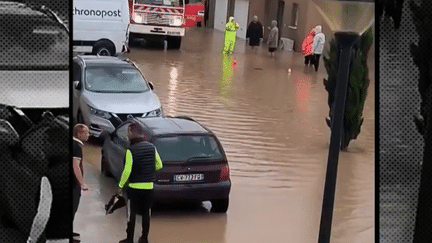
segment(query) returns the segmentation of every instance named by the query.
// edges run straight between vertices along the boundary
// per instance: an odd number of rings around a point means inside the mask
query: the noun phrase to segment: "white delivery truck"
[[[128,0],[74,0],[72,12],[73,14],[73,49],[75,53],[90,53],[94,55],[113,55],[124,52],[128,50],[129,26],[130,21],[129,12]]]

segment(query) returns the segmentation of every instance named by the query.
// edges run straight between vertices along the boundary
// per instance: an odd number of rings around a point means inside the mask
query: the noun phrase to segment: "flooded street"
[[[305,67],[302,54],[285,51],[278,51],[275,58],[271,59],[266,46],[259,50],[251,50],[238,38],[233,57],[221,55],[223,33],[210,29],[188,29],[180,51],[172,50],[164,51],[163,47],[134,47],[128,55],[138,66],[148,80],[152,82],[159,97],[165,114],[189,116],[211,129],[219,138],[227,154],[231,172],[232,185],[229,208],[227,214],[213,214],[209,212],[210,203],[206,202],[201,205],[159,205],[153,209],[149,241],[157,243],[243,243],[281,242],[300,243],[317,242],[330,133],[324,118],[328,115],[327,94],[322,79],[327,76],[322,58],[318,74],[310,67]],[[340,153],[332,237],[332,243],[365,243],[374,242],[374,173],[374,125],[374,57],[369,64],[371,82],[364,110],[364,122],[358,139],[351,142],[347,152]],[[115,192],[114,178],[107,178],[100,173],[100,147],[89,144],[84,151],[84,172],[89,191],[83,193],[74,224],[74,231],[81,233],[81,242],[117,242],[125,237],[126,220],[125,207],[110,215],[105,215],[104,206]],[[140,236],[137,225],[135,240]]]

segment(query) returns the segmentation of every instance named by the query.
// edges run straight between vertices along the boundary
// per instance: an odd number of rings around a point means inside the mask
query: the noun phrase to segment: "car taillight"
[[[229,168],[228,164],[224,164],[223,166],[222,164],[221,170],[220,181],[225,181],[230,179],[230,175]]]

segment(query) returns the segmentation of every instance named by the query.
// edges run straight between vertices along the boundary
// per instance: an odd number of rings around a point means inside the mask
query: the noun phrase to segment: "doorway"
[[[242,39],[246,39],[246,32],[248,24],[249,6],[249,1],[247,0],[237,0],[235,3],[234,12],[234,16],[235,20],[240,26],[236,33],[237,37]]]
[[[227,20],[228,0],[216,0],[215,3],[215,8],[214,29],[216,29],[223,32],[225,31],[225,25]]]
[[[283,26],[284,26],[283,22],[284,14],[285,2],[283,0],[279,0],[278,2],[278,6],[277,19],[278,24],[277,26],[279,30],[279,39],[281,38],[283,31]]]

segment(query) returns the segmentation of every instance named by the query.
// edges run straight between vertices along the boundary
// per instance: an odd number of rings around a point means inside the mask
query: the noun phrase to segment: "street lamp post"
[[[327,243],[330,241],[330,237],[334,203],[336,183],[338,160],[339,155],[344,115],[346,97],[349,74],[349,65],[351,57],[351,50],[356,41],[360,38],[359,34],[354,32],[336,32],[335,35],[336,40],[340,47],[340,57],[336,91],[336,96],[334,104],[331,128],[331,134],[329,150],[327,170],[324,191],[322,211],[318,243]]]
[[[323,1],[315,0],[314,2],[318,10],[334,33],[336,41],[339,45],[340,53],[337,82],[335,94],[335,100],[332,111],[331,135],[324,191],[318,243],[329,243],[330,239],[336,186],[337,171],[342,132],[348,81],[352,47],[359,39],[361,34],[372,25],[374,17],[374,5],[373,1]]]

